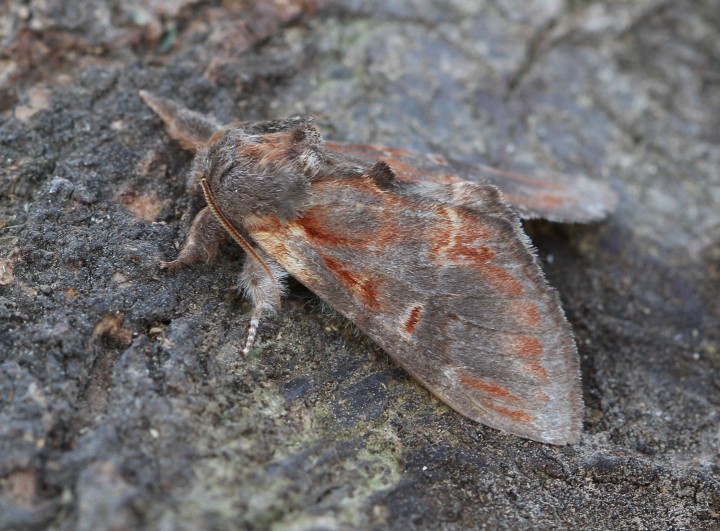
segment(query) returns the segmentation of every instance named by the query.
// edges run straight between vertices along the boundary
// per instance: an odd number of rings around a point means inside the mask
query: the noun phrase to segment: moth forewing
[[[575,442],[580,434],[582,405],[577,354],[570,328],[560,308],[556,294],[545,281],[515,216],[492,186],[478,187],[472,205],[442,201],[457,195],[453,189],[437,188],[434,203],[427,200],[432,187],[423,187],[420,197],[414,185],[388,190],[370,179],[327,178],[311,186],[312,201],[304,215],[287,223],[260,223],[249,233],[257,243],[295,277],[360,328],[442,400],[473,420],[525,437],[556,444]],[[354,221],[362,218],[362,228]]]

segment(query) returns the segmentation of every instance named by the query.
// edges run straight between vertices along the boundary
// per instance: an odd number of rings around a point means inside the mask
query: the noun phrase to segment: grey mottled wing
[[[571,330],[561,310],[556,292],[547,284],[516,216],[493,186],[468,183],[408,185],[387,189],[370,178],[326,178],[311,184],[311,202],[300,218],[283,224],[273,217],[261,218],[248,230],[253,239],[286,270],[359,327],[441,399],[461,413],[481,423],[539,441],[563,445],[577,440],[581,430],[582,404],[577,353]]]

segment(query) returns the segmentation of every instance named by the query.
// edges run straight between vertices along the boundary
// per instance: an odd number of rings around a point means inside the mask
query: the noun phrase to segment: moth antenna
[[[281,305],[281,299],[280,290],[276,283],[275,278],[270,268],[257,253],[238,232],[217,205],[211,192],[206,177],[200,180],[206,201],[211,210],[221,224],[236,242],[244,249],[251,259],[254,259],[265,271],[272,282],[276,301],[278,309]]]
[[[235,228],[230,221],[219,208],[215,201],[206,178],[202,178],[200,182],[208,206],[223,227],[240,246],[245,250],[248,255],[248,259],[253,260],[261,266],[269,277],[275,297],[277,308],[281,307],[281,293],[276,280],[270,268]],[[246,344],[243,350],[243,355],[247,355],[254,341],[262,312],[262,306],[256,306],[252,315]]]

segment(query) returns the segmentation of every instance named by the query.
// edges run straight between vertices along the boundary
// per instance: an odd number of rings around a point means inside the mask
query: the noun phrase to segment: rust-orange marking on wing
[[[284,226],[276,215],[258,215],[250,214],[243,219],[243,224],[246,229],[250,231],[255,231],[275,233],[286,230]]]
[[[463,259],[467,259],[476,262],[475,265],[486,262],[495,257],[495,253],[486,246],[472,246],[459,242],[454,245],[446,248],[445,251],[446,256],[454,262],[458,262],[462,263]]]
[[[245,218],[246,229],[252,238],[262,245],[265,250],[273,256],[277,261],[284,262],[287,257],[287,249],[285,244],[288,240],[288,226],[280,222],[276,215],[260,216],[251,216]]]
[[[341,246],[359,250],[366,249],[370,247],[381,248],[402,237],[401,231],[389,220],[384,220],[386,224],[378,226],[373,232],[352,232],[352,228],[342,227],[346,231],[342,234],[337,226],[337,222],[326,218],[320,208],[308,210],[303,216],[292,223],[302,230],[310,240],[320,246],[329,247],[336,247]]]
[[[332,223],[325,219],[321,208],[309,209],[302,217],[294,221],[295,225],[300,227],[304,231],[308,238],[320,245],[329,246],[344,246],[352,248],[364,247],[367,241],[367,236],[350,233],[350,235],[340,235]]]
[[[538,339],[527,336],[517,336],[509,341],[509,349],[511,354],[532,358],[540,356],[544,351],[544,347]]]
[[[304,231],[308,238],[321,246],[343,246],[355,249],[382,248],[396,241],[409,238],[408,227],[401,226],[393,214],[408,208],[414,208],[404,198],[381,190],[371,178],[360,178],[339,180],[331,176],[325,176],[311,185],[314,191],[320,195],[343,197],[351,187],[361,192],[361,200],[367,200],[366,217],[375,217],[376,223],[366,223],[362,232],[353,229],[352,224],[346,221],[338,205],[320,205],[310,208],[293,223]]]
[[[516,297],[522,293],[523,289],[522,284],[506,270],[499,266],[488,263],[497,255],[490,247],[480,244],[479,241],[486,240],[491,236],[488,228],[481,225],[472,215],[455,208],[442,208],[437,212],[441,218],[429,232],[430,244],[429,255],[431,259],[441,265],[445,264],[462,265],[476,269],[505,294]]]
[[[495,256],[489,248],[475,243],[479,240],[487,240],[490,234],[486,228],[478,225],[475,219],[460,210],[452,208],[442,208],[437,211],[440,218],[429,231],[429,236],[431,245],[430,252],[431,258],[435,260],[443,259],[443,255],[447,255],[451,258],[466,257],[475,257],[485,262]]]
[[[398,204],[403,204],[405,200],[394,194],[390,194],[380,188],[374,180],[366,174],[358,177],[339,178],[335,175],[329,174],[319,174],[311,184],[311,191],[320,194],[331,196],[338,194],[344,190],[346,191],[351,188],[368,194],[368,199],[374,200],[373,204],[377,206],[378,201],[390,204],[394,202]],[[372,168],[367,168],[369,173]]]
[[[327,256],[323,256],[323,261],[327,267],[341,284],[347,289],[357,295],[360,300],[369,308],[375,310],[379,309],[378,292],[371,280],[345,268],[342,263]]]
[[[532,415],[523,411],[518,410],[505,407],[494,403],[489,400],[480,399],[480,402],[488,408],[516,422],[531,422],[535,417]]]
[[[535,394],[535,397],[537,401],[543,403],[541,404],[546,404],[550,402],[550,397],[545,393],[541,391],[540,391]]]
[[[534,360],[526,360],[525,364],[535,377],[542,381],[547,381],[548,377],[547,370],[541,366],[539,362]]]
[[[506,294],[513,296],[519,296],[523,290],[522,284],[508,272],[500,266],[486,264],[482,264],[480,270],[486,274],[492,282]]]
[[[407,318],[404,323],[404,329],[406,333],[410,335],[413,334],[418,324],[422,308],[422,307],[416,304],[411,310]]]
[[[459,221],[459,226],[457,227],[461,232],[461,234],[465,235],[472,240],[477,239],[488,239],[491,235],[490,229],[479,224],[477,217],[473,214],[461,208],[447,208],[442,210],[451,222],[450,215]]]
[[[485,394],[494,398],[500,399],[516,403],[521,401],[521,399],[506,389],[495,383],[485,381],[465,375],[460,375],[459,379],[461,383],[479,390]]]
[[[537,327],[540,323],[540,315],[535,304],[531,302],[522,300],[511,301],[511,310],[518,322],[532,328]]]

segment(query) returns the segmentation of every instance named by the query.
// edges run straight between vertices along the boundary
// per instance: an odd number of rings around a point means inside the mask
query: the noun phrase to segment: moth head
[[[215,133],[206,144],[197,150],[188,182],[188,189],[197,190],[202,179],[206,179],[219,207],[233,220],[240,223],[249,216],[275,215],[282,220],[294,219],[306,203],[310,183],[324,167],[326,163],[321,135],[308,118],[296,117],[281,121],[244,123],[222,129]]]

